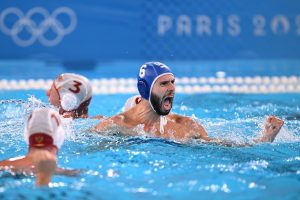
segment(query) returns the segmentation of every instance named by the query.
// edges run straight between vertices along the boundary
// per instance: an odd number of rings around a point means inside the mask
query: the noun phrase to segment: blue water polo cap
[[[137,85],[139,92],[142,97],[143,98],[149,100],[151,93],[153,85],[158,78],[164,75],[170,74],[173,75],[169,67],[162,63],[158,62],[147,62],[141,66],[139,71]]]

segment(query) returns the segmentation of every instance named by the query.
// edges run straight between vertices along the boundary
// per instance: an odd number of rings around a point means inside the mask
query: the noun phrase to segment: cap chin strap
[[[167,117],[165,116],[160,115],[160,133],[163,134],[164,134],[164,127],[167,123]]]
[[[160,133],[163,134],[164,134],[164,127],[167,123],[167,117],[164,115],[160,115]],[[158,114],[154,108],[150,100],[148,100],[149,103],[153,111],[157,113]]]
[[[167,117],[164,115],[160,115],[160,134],[164,134],[164,127],[167,123]],[[154,108],[152,104],[151,99],[148,100],[148,101],[153,111],[157,114],[158,114],[156,110]]]

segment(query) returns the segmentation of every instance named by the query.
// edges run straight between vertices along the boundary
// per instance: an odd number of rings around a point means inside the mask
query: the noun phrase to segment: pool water
[[[145,135],[130,137],[120,136],[114,131],[101,135],[92,133],[88,130],[100,121],[91,119],[66,120],[67,138],[59,153],[59,166],[84,170],[79,176],[74,177],[54,176],[49,188],[34,188],[34,178],[30,176],[13,176],[7,171],[0,172],[0,199],[134,199],[226,199],[299,199],[300,184],[300,94],[222,94],[212,93],[210,94],[176,94],[172,112],[193,117],[205,127],[210,136],[222,138],[240,143],[249,141],[260,135],[260,128],[267,115],[276,115],[285,120],[285,124],[274,142],[254,145],[249,147],[227,147],[205,144],[198,141],[191,141],[186,144],[164,139],[150,138]],[[24,122],[31,110],[48,104],[43,90],[29,90],[27,91],[0,91],[0,160],[26,154],[27,148],[23,138]],[[101,115],[110,116],[120,112],[125,101],[130,95],[112,94],[114,95],[97,95],[93,97],[89,112],[90,116]]]

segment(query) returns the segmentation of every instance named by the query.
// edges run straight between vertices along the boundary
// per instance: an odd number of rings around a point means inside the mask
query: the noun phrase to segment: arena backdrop
[[[300,59],[300,0],[250,0],[246,1],[234,0],[140,0],[91,0],[87,1],[61,0],[42,1],[38,0],[1,0],[0,9],[0,59],[39,59],[52,61],[92,63],[100,60],[133,59],[147,60],[152,59],[184,60],[263,59]]]

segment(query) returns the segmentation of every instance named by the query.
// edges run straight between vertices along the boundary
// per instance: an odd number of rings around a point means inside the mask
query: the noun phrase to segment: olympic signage
[[[178,17],[174,17],[170,15],[159,15],[157,21],[157,31],[158,35],[162,37],[167,36],[173,32],[177,37],[191,37],[195,36],[202,37],[222,36],[226,35],[234,37],[240,37],[243,31],[242,28],[242,24],[243,17],[236,14],[232,14],[227,17],[218,16],[200,15],[195,16],[195,17],[187,15],[179,15]],[[269,21],[265,15],[259,14],[254,15],[248,24],[243,23],[247,28],[252,27],[252,33],[254,37],[267,37],[271,35],[280,36],[290,35],[294,35],[300,37],[300,13],[293,17],[285,15],[274,15]]]
[[[1,0],[0,9],[0,59],[31,58],[45,60],[59,60],[70,64],[83,62],[85,66],[92,65],[99,60],[128,60],[132,59],[163,60],[230,59],[300,59],[300,0],[253,0],[249,1],[233,0],[208,0],[204,1],[186,0],[126,0],[89,0],[89,2],[52,0],[45,2],[42,7],[39,0],[27,0],[26,4],[21,0]]]
[[[19,46],[26,47],[32,45],[37,41],[41,44],[45,46],[55,46],[59,44],[65,36],[71,33],[75,30],[77,23],[77,18],[75,12],[71,8],[65,7],[59,7],[55,9],[51,14],[45,8],[39,7],[34,7],[24,13],[21,9],[14,7],[9,7],[0,12],[0,30],[5,34],[11,37],[15,44]],[[69,19],[69,24],[65,25],[58,18],[62,15],[66,15]],[[54,33],[56,37],[48,38],[46,36],[46,32],[50,31]],[[35,21],[33,17],[38,15],[38,16],[43,19],[39,22]],[[23,31],[30,35],[27,37],[22,37]],[[11,25],[10,23],[15,17],[16,19]]]

